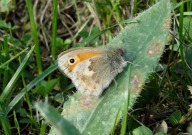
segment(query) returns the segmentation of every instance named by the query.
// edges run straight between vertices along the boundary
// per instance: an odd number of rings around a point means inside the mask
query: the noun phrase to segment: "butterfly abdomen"
[[[118,49],[109,50],[112,52],[107,54],[108,56],[108,60],[110,61],[109,63],[111,68],[111,72],[114,72],[119,73],[123,71],[123,69],[127,64],[125,60],[124,59],[124,54],[125,52],[123,48],[116,48]]]

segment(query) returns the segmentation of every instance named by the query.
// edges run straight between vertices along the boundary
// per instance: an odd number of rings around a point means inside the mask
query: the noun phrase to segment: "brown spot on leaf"
[[[78,98],[79,102],[78,101],[79,105],[82,109],[89,110],[95,107],[95,104],[97,100],[98,99],[90,96],[82,95],[81,95],[79,99]]]
[[[151,44],[148,49],[147,54],[150,56],[157,56],[157,55],[162,53],[163,49],[163,47],[160,42],[155,42]]]
[[[142,80],[140,75],[137,73],[136,73],[132,75],[131,78],[131,92],[133,92],[135,94],[140,92],[142,88],[143,84],[143,80]]]
[[[172,18],[168,17],[164,20],[163,24],[163,28],[167,30],[171,29],[170,28],[171,19]]]

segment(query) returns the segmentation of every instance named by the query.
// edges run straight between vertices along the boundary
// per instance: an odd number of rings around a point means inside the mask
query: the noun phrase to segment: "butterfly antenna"
[[[135,64],[134,63],[129,61],[125,61],[125,63],[127,63],[131,64],[135,66],[139,66],[141,65]],[[124,64],[124,63],[123,62],[123,64]]]

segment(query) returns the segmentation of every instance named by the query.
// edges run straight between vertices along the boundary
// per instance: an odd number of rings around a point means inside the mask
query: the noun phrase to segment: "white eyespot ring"
[[[69,65],[73,65],[76,61],[77,60],[73,57],[69,58],[68,61]]]

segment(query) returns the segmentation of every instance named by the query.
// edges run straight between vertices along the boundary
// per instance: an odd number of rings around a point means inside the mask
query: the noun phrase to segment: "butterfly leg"
[[[113,80],[115,84],[115,88],[117,89],[118,85],[116,80],[114,78]]]

